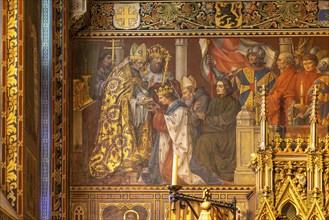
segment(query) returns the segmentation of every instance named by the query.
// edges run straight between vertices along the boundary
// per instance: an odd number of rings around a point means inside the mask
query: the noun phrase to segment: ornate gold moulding
[[[227,30],[210,31],[200,30],[179,30],[175,31],[169,30],[145,31],[120,31],[116,30],[110,31],[111,30],[103,31],[81,31],[77,32],[75,38],[102,38],[109,37],[113,38],[132,37],[226,37],[245,37],[260,36],[258,37],[267,36],[271,36],[275,37],[280,36],[308,36],[329,37],[329,29],[300,29],[278,30],[270,30],[241,30],[237,31]]]
[[[164,185],[145,186],[137,185],[129,185],[125,186],[71,186],[70,189],[71,192],[89,192],[94,191],[98,192],[107,191],[112,191],[119,192],[128,190],[129,191],[153,191],[157,190],[164,191],[168,191],[168,186]],[[232,191],[230,190],[245,191],[251,191],[253,190],[255,186],[247,185],[241,185],[215,186],[217,185],[209,186],[201,186],[197,185],[193,186],[192,185],[190,186],[183,186],[181,190],[204,190],[204,188],[208,188],[211,190]]]

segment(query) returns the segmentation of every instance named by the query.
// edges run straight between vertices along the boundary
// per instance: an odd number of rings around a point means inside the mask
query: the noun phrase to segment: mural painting
[[[321,84],[323,93],[320,108],[321,115],[319,119],[322,125],[328,125],[328,81],[322,79],[328,77],[328,42],[322,37],[269,38],[188,38],[184,39],[168,38],[105,39],[89,40],[77,39],[74,43],[72,72],[74,89],[73,102],[73,146],[71,154],[71,165],[72,185],[163,185],[172,183],[173,168],[177,174],[176,184],[199,185],[232,185],[236,165],[235,136],[236,116],[243,106],[254,115],[255,124],[259,123],[260,92],[263,84],[268,92],[267,99],[269,107],[269,123],[279,132],[287,125],[302,125],[308,123],[310,97],[314,84]]]

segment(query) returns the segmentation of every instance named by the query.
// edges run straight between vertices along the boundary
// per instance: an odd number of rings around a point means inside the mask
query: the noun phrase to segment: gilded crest
[[[319,25],[323,27],[329,27],[329,2],[327,1],[319,1],[318,5],[319,9],[318,19],[319,21]]]
[[[139,27],[140,23],[140,16],[139,12],[140,8],[140,4],[138,3],[132,3],[128,4],[114,4],[114,17],[113,24],[115,28],[120,29],[135,29]]]
[[[216,5],[216,10],[215,23],[217,27],[229,29],[230,28],[236,28],[242,25],[242,6],[243,8],[242,2],[217,2]]]

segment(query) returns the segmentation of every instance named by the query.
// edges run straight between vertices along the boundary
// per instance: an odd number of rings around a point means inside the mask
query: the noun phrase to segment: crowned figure
[[[159,89],[160,86],[166,83],[172,86],[177,97],[181,97],[181,91],[179,82],[175,79],[173,74],[168,70],[168,65],[171,57],[168,50],[158,44],[151,46],[148,50],[148,61],[146,74],[143,75],[142,78],[148,85],[150,93],[154,100],[154,101],[163,108],[165,107],[159,102],[157,93],[155,91]]]
[[[178,155],[178,168],[177,172],[178,178],[178,184],[205,184],[201,177],[192,173],[189,166],[192,154],[192,134],[191,119],[189,109],[183,101],[179,100],[175,93],[173,86],[167,83],[159,87],[156,91],[160,103],[167,108],[166,110],[159,108],[155,114],[153,120],[153,127],[158,132],[149,163],[148,170],[142,174],[142,180],[148,184],[166,184],[170,182],[173,166],[173,155]]]

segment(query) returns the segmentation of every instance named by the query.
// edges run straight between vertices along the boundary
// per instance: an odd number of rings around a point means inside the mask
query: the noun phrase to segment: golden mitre
[[[147,52],[146,45],[144,43],[138,46],[136,43],[133,43],[133,44],[130,50],[130,59],[133,60],[146,60],[147,56]]]
[[[160,55],[162,57],[167,57],[169,55],[169,51],[165,49],[165,48],[158,44],[154,45],[148,49],[148,51],[149,57],[153,58],[154,57],[157,55]]]
[[[162,85],[164,86],[160,86],[159,89],[158,89],[155,91],[158,96],[161,95],[170,94],[168,93],[173,93],[173,88],[171,86],[167,85]]]

